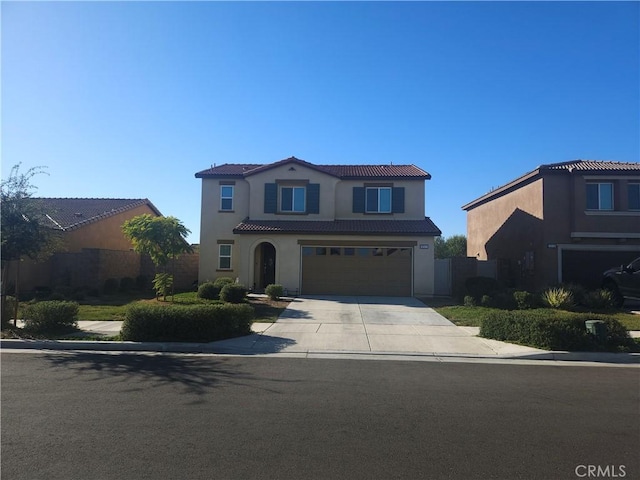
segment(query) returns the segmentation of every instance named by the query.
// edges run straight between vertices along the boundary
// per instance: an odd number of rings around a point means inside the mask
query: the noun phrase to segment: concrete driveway
[[[476,337],[477,329],[458,327],[415,298],[405,297],[304,296],[293,299],[276,323],[256,323],[253,327],[255,333],[249,336],[215,342],[216,347],[231,353],[279,353],[344,352],[445,354],[460,355],[487,355],[541,353],[537,349],[508,344]]]

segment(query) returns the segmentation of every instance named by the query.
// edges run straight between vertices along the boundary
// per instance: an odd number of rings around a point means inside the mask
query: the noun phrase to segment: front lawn
[[[479,327],[484,319],[492,313],[502,311],[496,308],[480,307],[470,307],[458,305],[450,306],[435,307],[436,311],[455,324],[459,326],[468,326]],[[618,321],[628,330],[640,330],[640,315],[623,312],[615,312],[605,314]],[[570,318],[578,313],[561,310],[549,310],[550,313],[553,312],[563,317]],[[543,312],[548,309],[534,309],[538,312]],[[602,313],[597,314],[602,316]]]
[[[107,321],[113,321],[124,320],[124,315],[128,306],[138,302],[166,305],[190,305],[213,304],[222,303],[218,300],[206,300],[197,297],[197,292],[184,292],[168,297],[166,302],[147,295],[134,297],[130,296],[105,296],[80,302],[78,320]],[[275,322],[279,316],[289,303],[289,300],[283,300],[273,301],[265,297],[249,295],[247,299],[248,303],[253,306],[255,313],[254,322]]]

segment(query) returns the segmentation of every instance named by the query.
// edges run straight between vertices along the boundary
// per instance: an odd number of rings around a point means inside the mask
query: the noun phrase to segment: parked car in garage
[[[614,295],[618,306],[622,306],[625,299],[636,299],[640,300],[640,256],[628,264],[607,270],[604,274],[603,283],[603,288],[610,290]]]

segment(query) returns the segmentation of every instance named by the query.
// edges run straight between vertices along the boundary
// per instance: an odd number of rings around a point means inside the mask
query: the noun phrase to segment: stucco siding
[[[340,181],[336,177],[299,165],[292,166],[288,165],[282,165],[245,178],[250,186],[249,217],[256,220],[279,219],[297,219],[318,220],[330,220],[334,218],[336,202],[334,193],[336,184]],[[289,182],[296,181],[320,184],[319,214],[268,214],[264,212],[265,183],[277,183],[280,179]]]
[[[256,248],[263,242],[271,243],[275,248],[276,254],[275,281],[290,290],[299,290],[301,286],[301,268],[300,241],[305,241],[322,245],[329,243],[340,245],[345,244],[351,245],[361,241],[363,246],[371,245],[372,242],[377,242],[381,245],[397,242],[413,242],[413,281],[414,295],[433,295],[434,287],[433,273],[434,269],[433,237],[394,237],[372,236],[329,237],[313,235],[236,235],[234,246],[236,261],[232,276],[247,286],[253,286],[254,282],[256,265]],[[216,276],[226,276],[218,271]],[[201,272],[203,267],[201,263]]]
[[[543,179],[537,179],[529,184],[469,210],[467,214],[467,255],[482,260],[510,256],[511,252],[505,250],[520,250],[531,245],[515,245],[513,241],[509,241],[509,237],[519,232],[522,233],[524,227],[528,231],[536,231],[536,223],[543,221]],[[498,240],[504,240],[507,244],[502,246]]]
[[[112,250],[128,250],[132,248],[131,242],[126,238],[122,232],[122,226],[125,221],[142,214],[149,214],[155,217],[157,215],[148,205],[142,205],[135,208],[83,226],[65,233],[63,238],[66,251],[71,252],[77,252],[84,248],[92,248]]]
[[[424,218],[425,204],[425,184],[424,180],[415,181],[397,181],[399,180],[387,181],[347,180],[339,182],[336,188],[336,204],[335,219],[362,219],[365,214],[353,212],[353,187],[362,187],[366,184],[391,184],[395,187],[401,187],[405,189],[404,198],[404,213],[382,214],[366,214],[366,219],[413,219],[418,220]]]

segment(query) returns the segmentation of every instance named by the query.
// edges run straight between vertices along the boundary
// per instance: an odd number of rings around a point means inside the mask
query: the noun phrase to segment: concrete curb
[[[443,353],[352,351],[311,350],[296,352],[273,352],[257,350],[253,351],[216,345],[212,343],[144,342],[54,340],[1,339],[0,350],[14,349],[23,350],[63,350],[119,352],[194,353],[251,357],[272,356],[311,358],[330,358],[391,359],[447,361],[486,361],[527,363],[532,362],[584,362],[602,364],[621,364],[629,366],[640,365],[640,353],[581,352],[543,351],[539,353],[483,355],[456,353]]]

